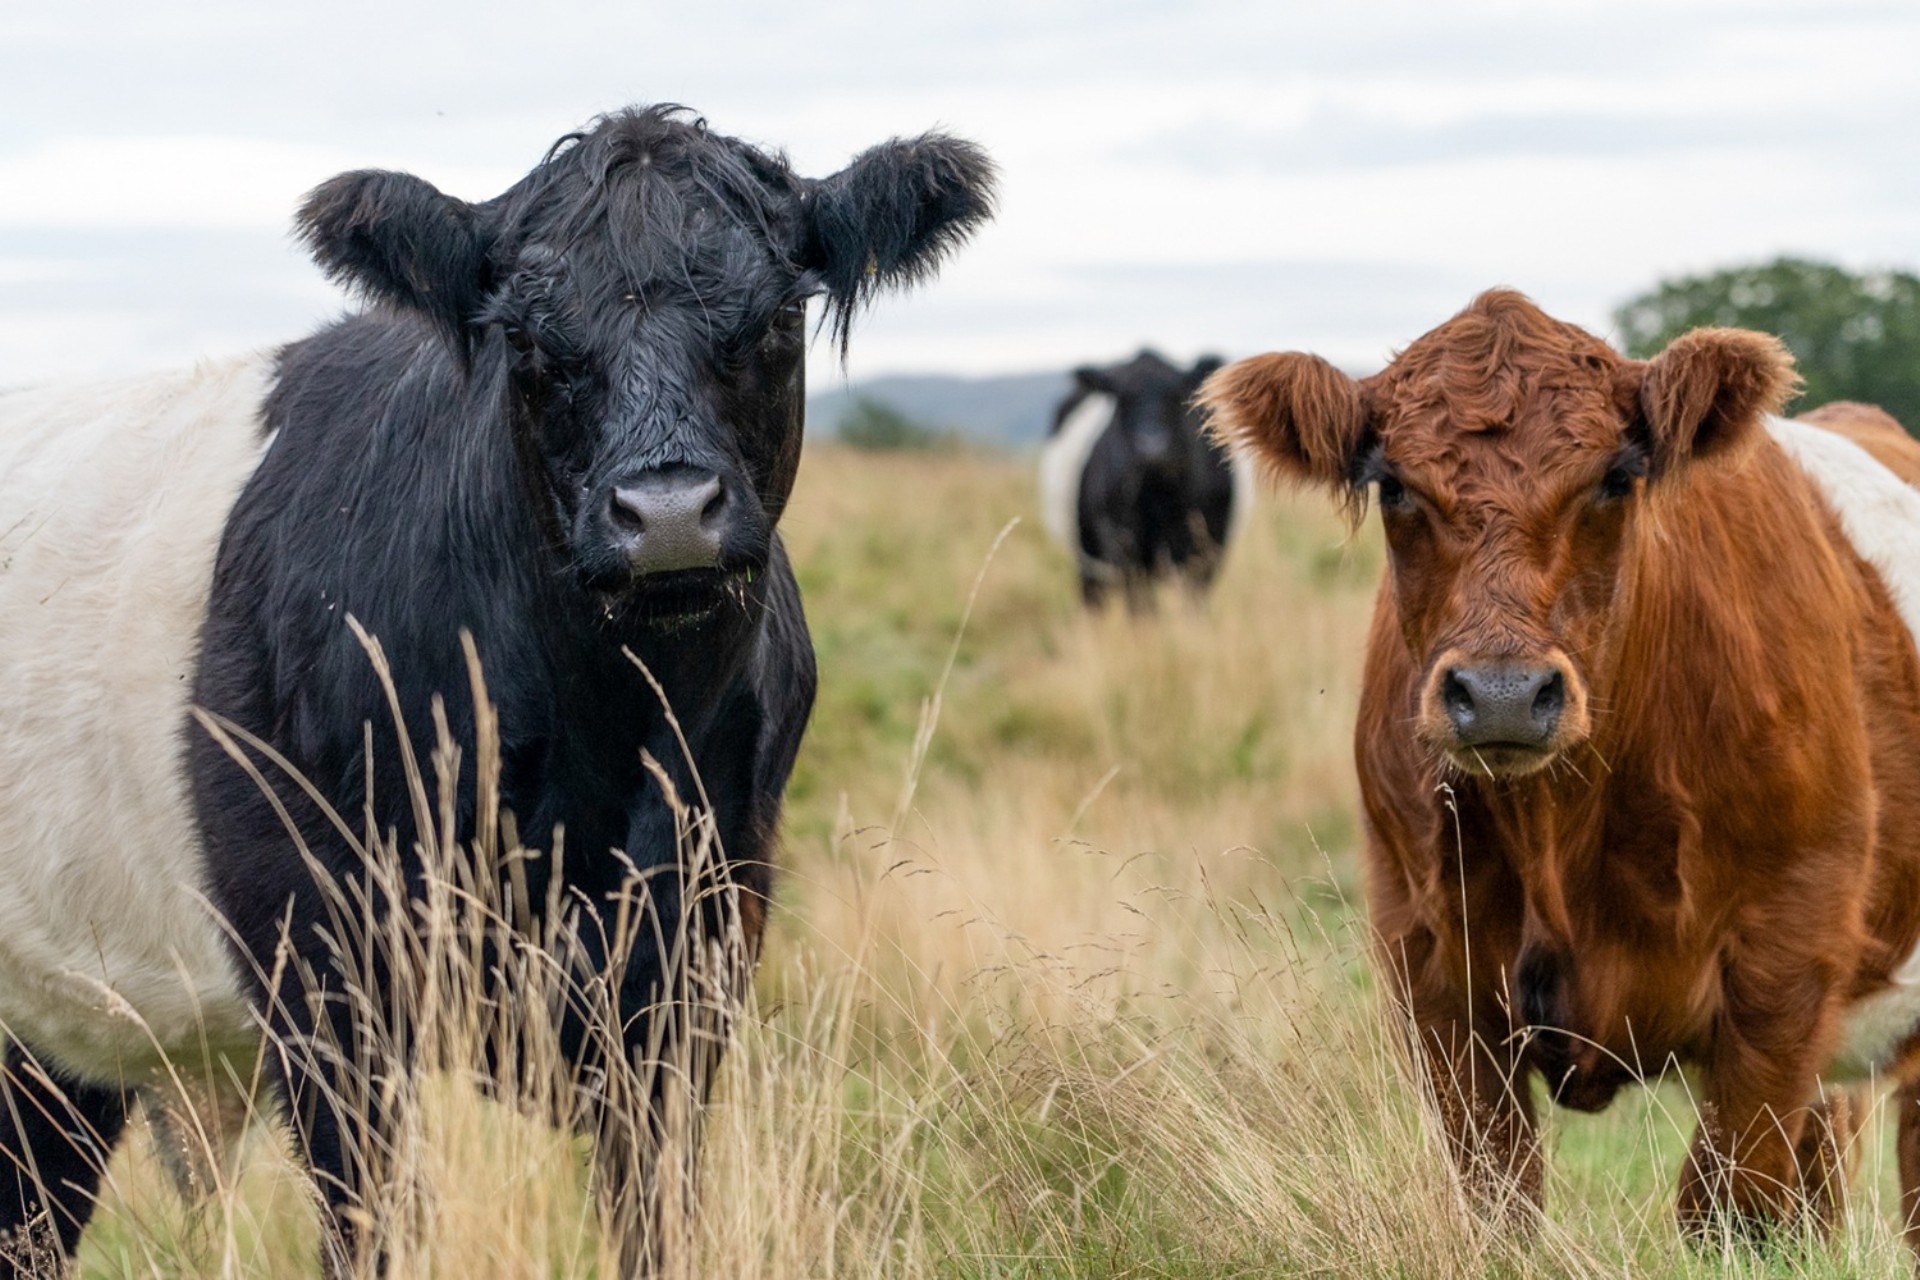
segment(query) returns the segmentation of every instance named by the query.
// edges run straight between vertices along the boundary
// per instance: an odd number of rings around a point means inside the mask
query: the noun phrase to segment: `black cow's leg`
[[[688,937],[683,930],[683,883],[676,867],[657,868],[596,909],[581,908],[572,922],[566,965],[575,974],[559,1028],[562,1051],[574,1077],[571,1123],[593,1140],[596,1194],[605,1230],[619,1250],[621,1275],[651,1275],[670,1270],[687,1244],[699,1102],[704,1099],[703,1064],[692,1059],[686,969]]]
[[[604,1223],[619,1247],[622,1275],[650,1275],[689,1270],[702,1107],[720,1052],[711,1044],[692,1050],[713,1061],[697,1065],[687,1060],[694,1043],[676,1028],[664,1040],[633,1051],[646,1093],[637,1106],[609,1106],[596,1109],[591,1118],[596,1182]]]
[[[661,1158],[670,1153],[670,1095],[663,1078],[681,1055],[678,1012],[663,994],[663,950],[675,949],[670,921],[677,913],[678,896],[657,876],[640,912],[615,901],[599,911],[582,908],[573,920],[562,963],[573,973],[559,1028],[562,1054],[573,1079],[559,1094],[571,1110],[565,1118],[593,1142],[595,1188],[604,1230],[617,1246],[623,1275],[653,1275],[667,1263]],[[615,920],[644,916],[625,937],[615,936]]]
[[[622,996],[626,1087],[605,1089],[583,1120],[594,1137],[597,1179],[608,1226],[621,1246],[623,1274],[680,1273],[689,1265],[703,1112],[727,1051],[740,988],[750,979],[754,949],[745,935],[746,920],[721,923],[718,911],[696,907],[686,911],[678,955],[663,970],[651,954],[629,960]]]
[[[1216,575],[1219,561],[1213,557],[1197,556],[1183,567],[1182,579],[1189,603],[1197,607],[1204,602]]]
[[[412,1065],[404,1046],[369,1032],[354,1009],[356,1003],[330,991],[324,1001],[325,1019],[315,1020],[302,991],[279,1002],[273,1028],[279,1051],[273,1057],[296,1144],[319,1188],[324,1203],[321,1250],[327,1276],[380,1275],[385,1247],[393,1125],[387,1101],[390,1085],[403,1082]],[[385,990],[381,975],[375,990]]]
[[[1131,609],[1138,613],[1139,607],[1136,565],[1139,553],[1135,532],[1113,519],[1102,517],[1094,521],[1088,529],[1081,559],[1083,600],[1091,607],[1099,607],[1116,587]]]
[[[1192,602],[1199,602],[1211,586],[1222,560],[1222,547],[1212,536],[1202,515],[1198,511],[1189,513],[1182,527],[1182,535],[1173,557]]]
[[[122,1089],[84,1084],[47,1072],[18,1044],[8,1043],[4,1057],[4,1079],[0,1079],[0,1277],[28,1276],[58,1272],[61,1259],[71,1255],[93,1210],[106,1162],[126,1123],[127,1099]]]
[[[680,820],[658,794],[641,801],[630,815],[628,850],[645,853],[650,870],[608,902],[601,915],[583,912],[576,922],[577,945],[586,962],[575,971],[601,974],[601,1008],[570,1008],[561,1041],[587,1081],[595,1083],[576,1122],[595,1139],[596,1182],[607,1228],[620,1247],[622,1275],[680,1274],[690,1266],[702,1113],[723,1061],[740,997],[751,977],[769,884],[765,856],[773,824],[772,799],[750,788],[763,726],[758,706],[741,702],[708,728],[702,787],[714,800],[718,846],[680,840]],[[699,794],[683,759],[657,754],[682,798]],[[611,934],[607,921],[628,921],[626,937]],[[621,1060],[611,1072],[601,1065],[615,1054]]]

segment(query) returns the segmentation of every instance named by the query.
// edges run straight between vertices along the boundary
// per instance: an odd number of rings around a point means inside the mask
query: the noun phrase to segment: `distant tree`
[[[866,450],[922,450],[948,447],[954,442],[951,433],[921,423],[884,401],[869,397],[859,397],[841,417],[836,428],[836,435],[842,442]]]
[[[1646,359],[1689,328],[1705,325],[1738,327],[1778,334],[1793,353],[1805,385],[1804,401],[1809,407],[1835,400],[1856,400],[1877,404],[1898,418],[1910,431],[1920,435],[1920,278],[1908,272],[1884,271],[1855,275],[1835,265],[1784,256],[1769,263],[1727,269],[1707,275],[1666,281],[1619,307],[1614,316],[1628,354]]]

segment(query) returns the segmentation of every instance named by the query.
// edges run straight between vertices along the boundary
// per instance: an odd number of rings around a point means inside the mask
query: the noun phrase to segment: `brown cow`
[[[1529,1077],[1565,1106],[1598,1111],[1626,1084],[1680,1063],[1700,1068],[1700,1125],[1678,1189],[1682,1225],[1758,1228],[1811,1207],[1828,1223],[1840,1206],[1851,1120],[1838,1084],[1874,1073],[1902,1081],[1899,1159],[1909,1222],[1920,1208],[1920,676],[1913,636],[1920,598],[1920,447],[1877,409],[1838,406],[1809,424],[1772,418],[1796,379],[1777,340],[1736,330],[1696,330],[1650,361],[1632,361],[1514,293],[1495,290],[1410,346],[1381,373],[1356,382],[1309,354],[1267,354],[1222,369],[1201,392],[1220,432],[1283,476],[1333,490],[1357,519],[1375,486],[1390,556],[1371,631],[1355,748],[1365,809],[1372,922],[1466,1182],[1485,1205],[1526,1218],[1543,1196]]]

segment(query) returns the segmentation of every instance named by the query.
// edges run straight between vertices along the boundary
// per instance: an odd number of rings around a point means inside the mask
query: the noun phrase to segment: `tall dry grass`
[[[1081,613],[1067,562],[1030,520],[1031,482],[1019,462],[982,456],[865,456],[821,447],[809,456],[787,525],[822,660],[821,702],[790,793],[783,879],[763,958],[705,1126],[699,1209],[677,1270],[712,1276],[1332,1276],[1905,1275],[1884,1139],[1871,1146],[1847,1231],[1834,1245],[1788,1240],[1770,1253],[1692,1254],[1673,1233],[1666,1200],[1691,1121],[1680,1085],[1633,1095],[1604,1117],[1552,1125],[1551,1221],[1525,1242],[1486,1229],[1464,1208],[1399,1054],[1367,962],[1349,745],[1361,638],[1381,557],[1371,534],[1352,540],[1315,504],[1270,499],[1255,514],[1211,599],[1141,620]],[[401,1160],[416,1211],[398,1225],[395,1275],[608,1277],[622,1264],[597,1212],[583,1143],[481,1095],[458,1069],[424,1082]],[[181,1207],[144,1135],[120,1154],[81,1259],[86,1276],[286,1276],[313,1271],[315,1218],[281,1139],[261,1135],[201,1208]]]

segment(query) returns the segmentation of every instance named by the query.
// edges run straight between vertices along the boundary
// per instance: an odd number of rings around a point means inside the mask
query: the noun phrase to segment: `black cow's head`
[[[474,380],[494,379],[507,401],[524,460],[582,587],[657,615],[694,613],[723,586],[766,565],[772,532],[793,486],[802,436],[807,301],[823,294],[842,350],[853,315],[880,288],[920,281],[992,213],[993,165],[976,145],[938,133],[884,143],[822,181],[796,177],[783,157],[713,133],[679,107],[624,110],[562,140],[528,176],[494,201],[469,205],[406,173],[345,173],[314,190],[300,213],[300,230],[324,270],[380,302],[425,314],[454,344]]]
[[[1143,475],[1175,482],[1184,479],[1198,452],[1211,447],[1202,430],[1203,422],[1192,401],[1202,382],[1223,363],[1216,357],[1204,357],[1190,370],[1180,369],[1152,350],[1143,350],[1129,362],[1105,367],[1082,367],[1074,371],[1078,392],[1108,395],[1116,401],[1112,429],[1125,442]]]

